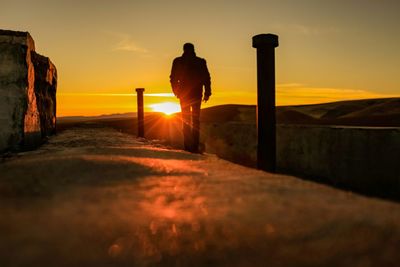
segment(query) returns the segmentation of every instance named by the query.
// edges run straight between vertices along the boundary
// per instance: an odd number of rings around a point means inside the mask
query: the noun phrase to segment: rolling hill
[[[343,101],[319,104],[288,106],[277,106],[277,124],[298,124],[359,126],[392,127],[400,127],[400,98],[393,98],[370,99]],[[202,109],[201,120],[204,123],[215,123],[234,122],[255,123],[256,119],[256,106],[252,105],[246,105],[228,104]],[[93,117],[64,117],[58,118],[58,125],[62,128],[68,124],[72,125],[76,123],[87,122],[106,122],[109,124],[127,125],[123,127],[131,127],[133,123],[128,123],[136,118],[136,113],[128,113],[126,114],[119,114],[105,115]],[[162,114],[154,113],[146,113],[146,115],[151,121],[158,121],[158,117],[162,118]]]

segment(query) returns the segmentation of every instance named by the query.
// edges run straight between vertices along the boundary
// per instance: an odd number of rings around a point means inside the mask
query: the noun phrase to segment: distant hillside
[[[391,115],[400,114],[400,98],[384,98],[382,99],[370,99],[360,100],[342,101],[320,104],[309,105],[289,106],[285,106],[280,108],[286,108],[296,110],[302,112],[311,116],[315,118],[328,119],[337,119],[345,117],[366,117],[370,116],[383,115]]]
[[[288,106],[281,106],[277,107],[277,124],[313,124],[332,125],[365,126],[400,127],[400,98],[384,98],[382,99],[372,99],[343,101],[319,104]],[[217,123],[232,122],[255,123],[256,119],[256,106],[252,105],[246,105],[228,104],[202,109],[201,120],[204,123]],[[90,117],[62,117],[58,119],[59,129],[64,126],[69,127],[65,124],[72,124],[86,122],[106,122],[109,124],[124,124],[132,128],[132,122],[136,117],[136,113],[126,113],[124,114],[115,114]],[[148,119],[146,123],[152,123],[152,121],[158,121],[164,115],[150,112],[145,114]]]
[[[320,104],[289,106],[281,106],[277,107],[277,123],[282,124],[312,124],[360,126],[377,126],[400,127],[400,98],[385,98],[383,99],[371,99],[361,100],[343,101]],[[256,120],[256,107],[249,105],[221,105],[203,109],[201,121],[206,122],[215,122],[232,121],[251,122]]]
[[[250,121],[254,120],[256,112],[255,106],[251,105],[243,105],[230,104],[226,105],[215,106],[203,109],[202,108],[201,117],[201,122],[217,122],[238,121]]]
[[[127,118],[131,118],[136,117],[136,112],[131,112],[127,113],[107,114],[96,116],[71,116],[57,117],[58,121],[67,122],[71,122],[71,121],[75,122],[82,121],[89,121],[101,119],[112,119]]]

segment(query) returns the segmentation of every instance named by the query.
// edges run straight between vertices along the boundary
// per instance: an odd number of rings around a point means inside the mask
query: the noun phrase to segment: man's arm
[[[205,91],[204,94],[204,101],[208,101],[208,100],[211,95],[211,79],[210,74],[207,67],[206,60],[204,60],[204,78],[203,82]]]
[[[179,88],[180,90],[178,75],[178,60],[176,57],[173,62],[170,77],[170,81],[173,92],[178,98],[179,96]]]

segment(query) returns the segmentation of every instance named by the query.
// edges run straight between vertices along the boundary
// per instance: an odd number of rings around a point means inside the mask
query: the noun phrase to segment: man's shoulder
[[[182,61],[182,57],[178,57],[174,58],[173,62],[177,62]]]
[[[203,58],[199,57],[196,56],[196,60],[200,63],[205,64],[206,62],[207,61]]]
[[[190,61],[195,62],[202,64],[206,64],[206,60],[203,58],[195,56],[194,58],[190,59]],[[186,59],[182,56],[178,57],[176,57],[173,61],[174,64],[179,64],[179,63],[187,61],[187,59]]]

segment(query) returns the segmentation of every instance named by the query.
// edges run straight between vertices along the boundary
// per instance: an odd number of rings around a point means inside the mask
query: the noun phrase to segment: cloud
[[[119,39],[115,45],[113,49],[115,51],[124,51],[140,53],[144,53],[144,54],[149,52],[148,50],[138,45],[133,39],[130,35],[126,34],[116,34],[118,39]]]
[[[297,83],[286,83],[284,84],[277,84],[276,87],[279,88],[288,88],[299,87],[303,86],[303,84]]]
[[[92,96],[97,97],[95,96],[102,97],[127,97],[136,96],[136,93],[58,93],[58,95],[63,96],[77,96],[75,97],[84,96]],[[164,97],[168,98],[171,97],[175,97],[173,93],[144,93],[144,96],[151,97]]]
[[[284,84],[277,84],[276,89],[276,101],[277,105],[293,105],[314,104],[331,102],[349,100],[396,97],[399,97],[399,95],[388,94],[364,90],[345,88],[311,87],[307,85],[298,83],[288,83]],[[257,92],[255,87],[253,90],[229,91],[216,89],[211,99],[217,99],[214,103],[219,104],[235,103],[244,104],[257,104]]]
[[[277,90],[276,92],[278,105],[310,104],[347,100],[375,98],[398,97],[398,95],[384,94],[365,90],[342,88],[324,88],[308,87],[304,85],[294,85],[292,86],[287,86],[277,85]]]

